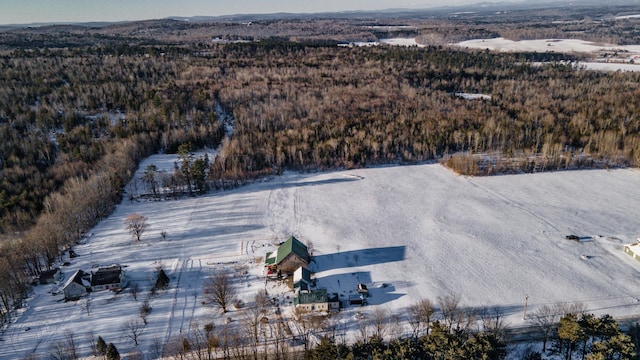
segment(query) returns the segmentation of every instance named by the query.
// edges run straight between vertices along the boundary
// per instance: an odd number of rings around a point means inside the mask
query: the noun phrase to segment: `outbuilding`
[[[640,237],[637,242],[633,244],[624,245],[624,251],[633,258],[639,261],[640,261]]]
[[[66,300],[77,300],[86,295],[90,287],[90,275],[85,272],[81,270],[77,270],[67,281],[64,285],[63,290],[64,295]]]
[[[39,278],[39,282],[41,285],[52,284],[62,281],[63,277],[63,275],[59,268],[55,268],[41,273]]]
[[[294,290],[296,289],[305,290],[309,290],[313,283],[311,276],[311,272],[307,268],[301,267],[294,272],[293,277],[293,284]]]
[[[301,267],[307,268],[310,258],[307,246],[291,235],[288,240],[280,244],[276,252],[268,253],[265,259],[265,265],[267,268],[267,274],[280,276],[293,274],[295,270]]]

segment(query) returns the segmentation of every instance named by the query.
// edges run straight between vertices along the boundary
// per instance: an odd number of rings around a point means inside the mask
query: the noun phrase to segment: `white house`
[[[77,270],[66,282],[63,288],[63,292],[66,300],[77,300],[86,295],[90,286],[90,282],[89,277],[90,275],[81,270]]]

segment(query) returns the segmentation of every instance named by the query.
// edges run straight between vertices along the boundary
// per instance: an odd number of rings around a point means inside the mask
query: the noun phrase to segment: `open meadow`
[[[368,307],[347,307],[337,316],[345,339],[353,339],[358,331],[357,311],[367,317],[378,307],[404,322],[408,306],[426,297],[437,303],[438,297],[458,293],[462,308],[498,307],[511,327],[528,326],[528,320],[522,320],[526,295],[530,312],[543,305],[580,302],[588,312],[622,317],[636,315],[640,306],[640,264],[622,251],[624,244],[635,242],[639,234],[640,172],[631,169],[574,171],[487,177],[461,177],[435,163],[411,166],[394,166],[309,174],[289,173],[233,190],[177,200],[148,201],[144,200],[123,201],[111,216],[99,223],[74,250],[78,255],[63,270],[67,278],[77,269],[88,271],[94,266],[118,263],[125,267],[129,288],[119,293],[95,292],[78,301],[64,302],[60,285],[37,285],[23,312],[0,335],[0,359],[15,359],[33,353],[44,356],[70,332],[74,333],[81,356],[91,356],[87,332],[114,343],[122,355],[137,349],[148,355],[159,352],[158,346],[198,326],[212,322],[218,329],[230,320],[231,327],[242,322],[242,311],[234,308],[225,315],[209,303],[204,304],[203,283],[215,270],[229,269],[239,297],[248,304],[262,288],[281,305],[283,317],[291,317],[293,293],[283,284],[264,280],[262,262],[266,253],[293,234],[311,247],[317,286],[339,294],[344,301],[359,282],[368,285],[371,294]],[[149,226],[138,243],[128,233],[123,220],[132,212],[146,216]],[[134,343],[129,325],[138,321],[140,306],[146,298],[152,308]],[[151,296],[150,291],[157,268],[162,267],[170,277],[169,288]],[[171,169],[175,157],[158,154],[143,161],[140,170],[153,163],[160,169]],[[140,288],[136,301],[129,291],[136,282]],[[567,234],[576,234],[581,241],[565,240]],[[395,330],[409,332],[408,324]]]

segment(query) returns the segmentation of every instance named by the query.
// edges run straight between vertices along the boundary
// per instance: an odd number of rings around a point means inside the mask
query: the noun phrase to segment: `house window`
[[[314,311],[315,310],[315,306],[313,304],[311,307],[311,311]]]

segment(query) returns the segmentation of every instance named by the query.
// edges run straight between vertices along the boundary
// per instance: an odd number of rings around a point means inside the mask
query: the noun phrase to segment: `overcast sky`
[[[424,8],[461,5],[477,3],[483,0],[292,0],[100,0],[0,0],[0,24],[21,24],[43,22],[76,22],[138,20],[163,18],[171,16],[215,16],[235,14],[250,14],[284,12],[300,13],[305,12],[320,12],[354,10],[376,10],[394,8]],[[514,2],[519,0],[508,0]]]

